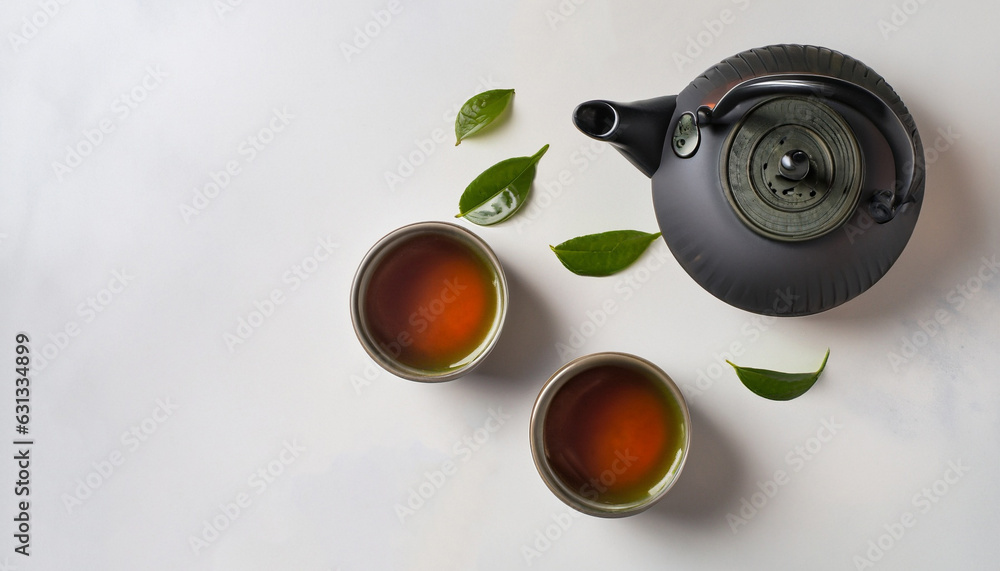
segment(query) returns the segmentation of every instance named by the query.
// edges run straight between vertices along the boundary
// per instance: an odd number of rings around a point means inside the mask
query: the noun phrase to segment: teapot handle
[[[843,103],[862,112],[875,124],[892,148],[897,181],[894,189],[878,189],[869,203],[869,213],[876,222],[885,223],[892,219],[903,205],[915,200],[912,190],[917,168],[914,140],[899,117],[883,99],[871,91],[852,82],[829,76],[790,74],[774,74],[749,79],[733,86],[715,102],[700,106],[696,114],[698,127],[710,124],[730,112],[741,102],[752,97],[793,93],[809,94]]]

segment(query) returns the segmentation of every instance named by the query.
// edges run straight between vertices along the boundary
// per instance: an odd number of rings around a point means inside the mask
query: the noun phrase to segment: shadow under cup
[[[399,228],[379,240],[365,256],[355,276],[351,296],[351,315],[357,337],[368,354],[382,367],[391,373],[410,380],[426,382],[448,381],[464,375],[480,364],[494,347],[499,337],[508,305],[506,280],[500,262],[487,244],[475,234],[457,225],[440,222],[422,222]]]
[[[690,415],[682,394],[670,377],[655,365],[634,355],[622,353],[598,353],[585,356],[566,364],[547,381],[535,402],[530,421],[531,450],[536,467],[543,480],[553,493],[569,506],[586,514],[603,517],[621,517],[636,514],[652,506],[673,486],[685,463],[690,443]]]

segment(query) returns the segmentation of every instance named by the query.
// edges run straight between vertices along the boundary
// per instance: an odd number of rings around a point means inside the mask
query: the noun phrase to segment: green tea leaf
[[[660,237],[660,233],[651,234],[633,230],[621,230],[583,236],[571,239],[551,248],[563,265],[573,273],[586,276],[607,276],[621,271],[636,261],[654,240]]]
[[[727,361],[735,370],[737,375],[746,387],[756,394],[765,398],[782,401],[790,400],[802,395],[814,385],[825,368],[830,353],[829,348],[818,370],[812,373],[785,373],[762,369],[744,368]]]
[[[455,217],[463,217],[476,224],[484,226],[498,223],[510,217],[523,205],[527,198],[535,175],[537,163],[549,147],[547,143],[533,156],[508,159],[500,162],[489,168],[472,181],[462,194],[459,204],[459,213]]]
[[[498,118],[511,100],[514,93],[514,89],[498,89],[484,92],[474,96],[464,103],[455,120],[456,147],[465,138],[481,130]]]

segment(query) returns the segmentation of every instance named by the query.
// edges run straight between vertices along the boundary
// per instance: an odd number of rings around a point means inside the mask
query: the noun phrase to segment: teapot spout
[[[582,103],[574,110],[573,120],[579,130],[594,139],[610,143],[627,159],[648,177],[652,177],[660,165],[669,123],[676,106],[676,96],[666,96],[657,98],[629,103],[618,103],[602,100],[595,100]]]

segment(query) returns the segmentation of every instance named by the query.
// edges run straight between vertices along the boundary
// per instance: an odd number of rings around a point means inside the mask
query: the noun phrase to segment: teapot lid
[[[766,100],[746,113],[732,130],[722,147],[721,179],[727,197],[745,224],[760,235],[779,240],[797,241],[815,238],[836,229],[848,219],[855,209],[861,193],[864,165],[857,138],[843,117],[819,100],[796,96],[786,96]]]

